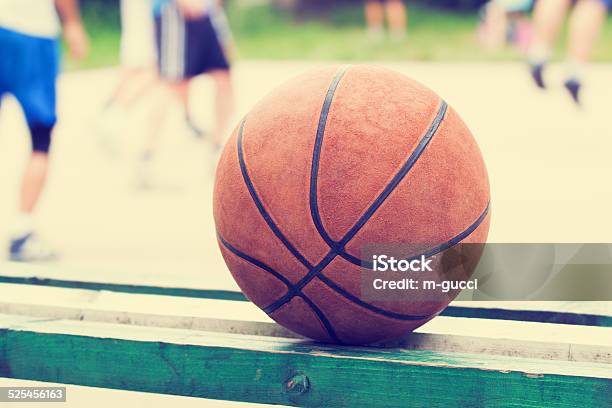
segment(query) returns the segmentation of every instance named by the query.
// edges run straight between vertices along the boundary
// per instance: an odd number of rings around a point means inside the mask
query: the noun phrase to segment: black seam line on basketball
[[[421,315],[406,315],[385,310],[363,301],[356,296],[345,290],[324,275],[320,274],[316,277],[333,290],[353,303],[380,315],[398,320],[411,321],[416,321],[430,318],[433,314]]]
[[[315,153],[313,159],[313,171],[311,175],[311,189],[310,193],[311,205],[311,212],[317,229],[322,237],[341,257],[354,264],[361,265],[358,259],[349,254],[345,250],[345,246],[358,232],[373,215],[386,199],[409,172],[422,154],[435,134],[445,116],[448,107],[445,101],[442,101],[437,114],[430,127],[406,162],[392,180],[358,221],[341,240],[337,242],[332,240],[324,229],[321,222],[316,195],[316,182],[318,171],[318,164],[324,131],[317,135],[317,142],[315,145]],[[327,112],[325,112],[325,121],[327,117]],[[321,129],[321,121],[318,128]]]
[[[290,290],[295,286],[285,277],[266,264],[244,253],[233,246],[218,233],[217,236],[222,245],[231,252],[238,257],[269,273],[286,285]],[[302,298],[309,306],[311,308],[326,330],[331,339],[339,343],[341,342],[337,336],[330,322],[325,315],[315,303],[306,295],[300,292],[298,296]]]
[[[488,203],[484,210],[474,223],[461,233],[450,240],[433,248],[428,251],[418,255],[406,259],[411,260],[420,258],[421,256],[430,257],[437,254],[458,244],[474,232],[475,229],[483,222],[489,211],[490,203]],[[346,257],[342,256],[347,260],[355,265],[364,267],[363,261],[356,257],[348,253],[345,253]],[[365,266],[370,270],[372,266]]]
[[[316,277],[333,290],[350,301],[371,311],[384,316],[400,320],[422,320],[430,317],[431,315],[422,316],[406,315],[388,311],[377,307],[365,302],[339,286],[322,273],[319,273]],[[445,243],[437,246],[428,251],[408,259],[415,259],[424,256],[427,258],[435,255],[458,244],[469,236],[479,227],[486,217],[489,211],[490,205],[489,202],[485,209],[475,222],[473,223],[465,230]]]
[[[309,270],[305,277],[299,282],[282,297],[267,308],[273,311],[277,309],[297,295],[301,290],[305,286],[315,277],[338,255],[342,256],[344,252],[344,247],[359,231],[394,190],[412,168],[422,154],[437,131],[446,114],[448,106],[446,102],[442,99],[438,112],[431,125],[419,143],[406,162],[400,169],[370,207],[365,212],[358,221],[338,243],[332,247],[330,251],[322,261],[317,265]]]
[[[224,247],[235,255],[244,260],[269,273],[286,285],[290,289],[294,287],[294,284],[287,279],[286,277],[279,273],[269,266],[262,262],[244,253],[233,246],[218,233],[217,232],[217,237]]]
[[[298,283],[289,288],[287,293],[264,309],[265,312],[269,314],[273,312],[288,302],[294,297],[301,294],[301,290],[323,269],[332,262],[337,255],[336,251],[330,250],[322,261],[312,268],[309,271]]]
[[[411,258],[412,259],[419,258],[423,256],[427,258],[437,254],[458,244],[471,235],[481,224],[489,213],[490,203],[486,203],[488,204],[482,213],[472,225],[471,225],[464,231],[445,243],[442,244],[421,255],[416,256]]]
[[[298,296],[302,298],[310,307],[318,318],[326,330],[331,339],[337,343],[343,343],[338,337],[333,328],[330,322],[325,315],[315,303],[308,297],[305,294],[301,293]]]
[[[430,315],[421,316],[409,315],[405,315],[393,312],[387,311],[362,301],[357,297],[346,291],[325,276],[321,271],[334,259],[336,255],[332,250],[326,257],[312,272],[312,277],[317,277],[330,288],[354,303],[380,315],[400,320],[422,320],[430,317]],[[479,217],[467,228],[462,232],[445,243],[437,246],[426,252],[420,255],[415,256],[409,259],[420,258],[420,256],[430,257],[437,254],[458,244],[472,234],[482,223],[488,214],[490,209],[490,202],[486,207]],[[310,280],[306,283],[304,279],[295,285],[288,283],[289,292],[277,301],[265,308],[266,313],[271,313],[279,308],[295,296],[306,296],[300,291]]]
[[[336,248],[336,244],[324,228],[319,211],[318,204],[318,196],[317,192],[320,155],[328,117],[335,93],[341,80],[350,66],[344,66],[339,69],[332,81],[329,87],[324,101],[319,120],[313,152],[313,156],[311,165],[310,188],[310,208],[311,216],[317,230],[324,241],[332,248]]]
[[[339,255],[343,258],[349,262],[355,265],[360,266],[364,266],[364,262],[360,259],[345,251],[344,251]]]
[[[251,197],[259,212],[275,235],[300,263],[310,270],[313,266],[289,241],[284,235],[264,207],[256,192],[247,170],[243,152],[243,134],[246,117],[241,123],[237,140],[237,146],[239,163],[242,175]]]
[[[405,164],[401,168],[372,204],[360,218],[356,224],[348,231],[338,244],[343,253],[345,246],[361,229],[380,207],[414,166],[427,147],[439,128],[446,114],[448,106],[446,102],[442,100],[437,114],[430,127],[420,141],[416,148],[409,157]]]

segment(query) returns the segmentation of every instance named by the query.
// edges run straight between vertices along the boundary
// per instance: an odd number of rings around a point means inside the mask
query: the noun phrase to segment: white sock
[[[551,52],[549,48],[542,44],[534,43],[530,48],[528,53],[528,57],[529,61],[532,65],[542,65],[547,63],[550,59]]]
[[[19,212],[15,217],[10,228],[9,233],[11,237],[16,238],[22,237],[34,231],[34,218],[32,214],[30,213]]]
[[[566,79],[569,79],[581,82],[584,75],[585,64],[581,62],[571,59],[566,62]]]

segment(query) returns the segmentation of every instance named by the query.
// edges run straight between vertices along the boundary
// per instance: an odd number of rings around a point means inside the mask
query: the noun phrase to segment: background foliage
[[[484,50],[477,41],[478,14],[476,8],[486,0],[408,0],[409,12],[408,35],[404,41],[386,41],[382,43],[373,43],[368,39],[364,29],[363,0],[225,0],[231,27],[236,40],[238,58],[259,59],[296,59],[300,60],[395,61],[417,60],[422,61],[460,61],[523,60],[523,56],[515,49],[505,49],[493,52]],[[120,33],[119,0],[81,0],[86,24],[92,40],[92,54],[86,61],[77,66],[67,61],[68,68],[91,68],[118,64]],[[594,53],[594,61],[612,61],[612,20],[609,21]],[[561,37],[556,57],[561,58],[565,43]]]

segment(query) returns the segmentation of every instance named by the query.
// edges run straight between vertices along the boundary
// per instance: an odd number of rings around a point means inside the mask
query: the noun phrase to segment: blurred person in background
[[[9,257],[15,261],[35,261],[52,259],[55,255],[53,250],[35,233],[34,212],[46,182],[49,163],[49,150],[51,145],[52,133],[56,124],[56,80],[59,70],[60,60],[58,39],[62,24],[65,38],[73,57],[79,59],[86,55],[88,48],[88,39],[80,17],[78,0],[0,0],[0,96],[7,94],[13,95],[22,107],[29,130],[32,143],[32,154],[26,167],[22,182],[18,212],[9,230],[10,238]],[[56,10],[60,13],[61,25],[57,15]]]
[[[169,91],[180,101],[185,113],[189,116],[189,90],[192,79],[202,74],[208,74],[213,80],[215,87],[215,123],[209,139],[215,160],[220,151],[234,108],[234,94],[230,66],[230,60],[232,44],[231,32],[220,0],[153,0],[159,75]],[[149,185],[150,164],[164,120],[168,112],[169,104],[164,100],[153,110],[150,123],[151,129],[149,140],[142,157],[139,178],[142,185]],[[187,121],[195,127],[192,120]]]
[[[606,19],[607,12],[612,0],[577,0],[570,17],[569,26],[568,49],[566,60],[566,69],[564,86],[576,103],[580,104],[580,92],[584,79],[583,71],[585,64],[589,61],[592,50],[599,36]],[[537,0],[534,11],[534,39],[529,51],[529,60],[531,75],[536,85],[540,88],[545,89],[544,69],[550,60],[555,42],[568,12],[572,4],[572,0]]]
[[[125,118],[125,114],[137,101],[154,89],[157,82],[155,40],[153,20],[151,16],[152,0],[120,0],[121,32],[120,54],[121,70],[119,81],[110,98],[105,105],[99,120],[98,127],[103,137],[102,142],[107,151],[116,151],[115,140],[119,135]]]
[[[481,41],[487,49],[495,50],[509,44],[516,46],[520,51],[526,51],[530,43],[532,36],[532,28],[528,13],[531,9],[533,4],[533,0],[491,0],[481,8],[481,23],[479,27],[479,36]]]
[[[407,14],[407,10],[402,0],[366,0],[365,5],[365,14],[368,34],[373,41],[382,41],[385,37],[385,14],[387,19],[388,27],[391,37],[396,40],[401,40],[406,36]]]

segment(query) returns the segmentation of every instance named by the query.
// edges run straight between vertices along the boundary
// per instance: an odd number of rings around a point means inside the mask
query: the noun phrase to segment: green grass
[[[408,36],[402,42],[387,41],[381,44],[370,42],[364,30],[364,20],[362,6],[351,6],[340,8],[324,18],[297,22],[290,16],[281,14],[265,4],[254,5],[238,1],[232,3],[229,13],[231,24],[235,34],[241,56],[245,58],[270,59],[379,60],[462,61],[517,60],[523,58],[517,50],[505,49],[493,52],[483,49],[477,41],[476,30],[479,21],[476,13],[464,13],[414,6],[409,8],[409,19]],[[612,19],[609,19],[604,30],[603,37],[598,43],[594,53],[594,61],[612,61]],[[564,40],[560,39],[556,57],[561,57]]]
[[[115,4],[111,5],[102,5],[99,3],[89,3],[83,10],[83,17],[90,40],[90,52],[87,58],[82,61],[78,62],[65,58],[65,68],[70,69],[83,69],[117,65],[119,61],[120,27],[120,20],[118,8]],[[66,47],[64,43],[64,50],[66,51]],[[63,54],[67,56],[67,51]]]
[[[235,33],[241,57],[250,58],[282,59],[373,60],[461,60],[518,57],[511,51],[505,51],[491,56],[479,49],[475,35],[477,16],[473,14],[463,14],[417,7],[410,8],[408,35],[405,40],[398,42],[389,40],[382,43],[374,43],[368,39],[364,29],[363,12],[361,7],[346,7],[338,10],[323,19],[294,22],[290,16],[279,14],[266,5],[245,7],[236,2],[230,10],[230,20]]]
[[[492,52],[482,49],[476,38],[477,16],[473,13],[461,13],[414,6],[410,7],[408,35],[405,40],[398,42],[371,43],[364,32],[363,9],[359,6],[350,6],[338,8],[324,17],[295,21],[292,16],[276,11],[264,1],[251,1],[237,0],[229,3],[228,14],[237,44],[239,57],[246,59],[271,59],[330,60],[401,61],[408,60],[431,61],[489,61],[518,60],[522,57],[517,51],[510,49]],[[78,64],[67,62],[68,69],[87,68],[114,65],[118,63],[120,27],[117,7],[89,3],[84,12],[87,28],[91,36],[92,53],[86,60]],[[595,61],[612,61],[612,19],[609,19],[593,56]],[[557,57],[562,57],[561,48],[565,41],[560,41]]]

